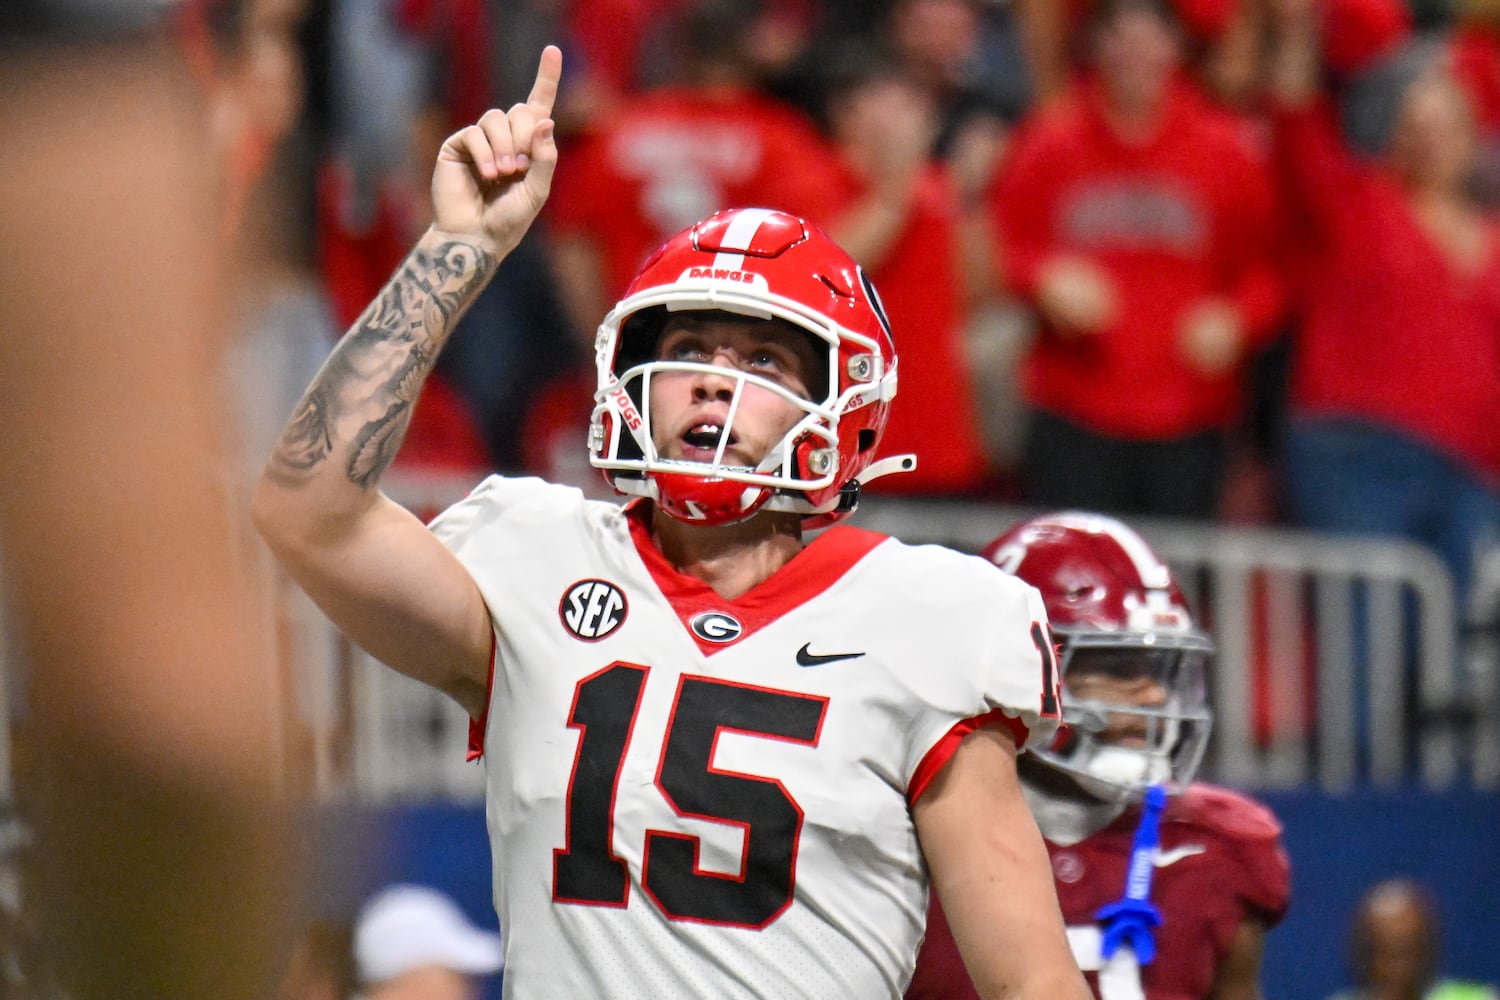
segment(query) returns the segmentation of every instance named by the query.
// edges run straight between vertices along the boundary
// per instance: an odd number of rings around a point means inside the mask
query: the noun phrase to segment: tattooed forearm
[[[302,399],[271,458],[267,472],[284,485],[299,485],[319,475],[325,462],[343,455],[345,479],[362,489],[372,487],[391,464],[405,434],[418,395],[456,321],[491,276],[499,261],[466,243],[447,242],[433,248],[418,247],[339,344]]]

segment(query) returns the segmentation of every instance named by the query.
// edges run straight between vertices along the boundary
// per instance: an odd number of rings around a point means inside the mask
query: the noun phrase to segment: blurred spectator
[[[1264,93],[1263,44],[1266,0],[1162,0],[1161,6],[1171,12],[1182,29],[1184,79],[1195,83],[1203,94],[1226,109],[1253,114]],[[1038,102],[1056,99],[1090,72],[1088,24],[1107,3],[1100,0],[1013,0],[1019,29]],[[1349,72],[1389,48],[1412,31],[1412,16],[1406,0],[1325,0],[1323,16],[1327,29],[1326,55],[1330,68],[1339,73]]]
[[[1348,944],[1349,968],[1357,988],[1336,994],[1328,1000],[1498,1000],[1500,993],[1490,986],[1441,977],[1441,930],[1436,902],[1428,888],[1414,881],[1400,878],[1378,882],[1363,895],[1351,925]]]
[[[1172,0],[1164,4],[1182,30],[1184,68],[1206,93],[1233,107],[1252,98],[1255,87],[1258,0]],[[1089,25],[1107,3],[1090,0],[1015,0],[1017,15],[1037,100],[1044,102],[1059,98],[1089,71]]]
[[[1476,198],[1489,208],[1500,207],[1500,5],[1486,0],[1467,0],[1460,4],[1452,31],[1451,42],[1454,73],[1468,94],[1475,120],[1478,145],[1472,188]]]
[[[848,42],[825,53],[824,76],[827,91],[823,115],[840,156],[838,174],[842,189],[834,203],[832,236],[866,269],[883,298],[902,359],[901,392],[924,405],[893,409],[884,437],[886,452],[918,454],[915,472],[881,480],[876,491],[958,495],[977,493],[987,487],[988,466],[963,336],[971,311],[962,276],[961,206],[950,174],[931,154],[938,122],[930,95],[883,49],[867,42]]]
[[[361,1000],[478,1000],[483,979],[499,972],[504,964],[500,934],[474,926],[451,898],[433,888],[415,885],[394,885],[379,892],[364,905],[355,924],[353,946]]]
[[[944,160],[951,156],[969,128],[994,120],[1008,122],[1019,116],[1031,102],[1030,83],[1016,28],[1007,6],[975,0],[892,0],[880,23],[881,35],[911,78],[925,91],[939,117],[934,152]]]
[[[347,328],[384,284],[429,219],[430,149],[492,104],[505,104],[492,85],[488,6],[476,0],[334,0],[330,6],[331,150],[320,170],[318,200],[318,256],[339,329]],[[517,429],[524,418],[532,387],[568,361],[561,309],[553,293],[540,236],[532,236],[514,253],[461,322],[420,400],[399,460],[403,469],[445,471],[516,467],[522,459]]]
[[[1036,310],[1041,328],[1023,363],[1023,391],[1030,411],[1020,468],[1021,488],[1027,502],[1128,514],[1210,518],[1217,515],[1235,431],[1244,413],[1243,386],[1247,363],[1273,332],[1282,306],[1282,281],[1271,263],[1276,217],[1269,178],[1232,121],[1180,80],[1181,33],[1166,4],[1149,0],[1101,2],[1093,31],[1095,78],[1024,123],[989,202],[1001,246],[1003,278]]]
[[[647,93],[582,137],[560,164],[554,183],[547,233],[556,283],[578,345],[578,362],[536,398],[523,440],[527,467],[553,480],[599,492],[602,478],[588,466],[584,432],[595,382],[592,366],[594,330],[645,258],[671,234],[723,207],[765,206],[799,214],[826,228],[839,191],[834,153],[809,115],[762,92],[750,44],[763,3],[740,0],[695,0],[682,6],[672,23],[672,54],[682,76]]]
[[[1381,58],[1397,50],[1412,35],[1413,25],[1410,0],[1320,0],[1318,14],[1320,25],[1320,48],[1323,61],[1334,80],[1351,79]],[[1265,7],[1275,10],[1275,0],[1271,0]]]
[[[819,30],[825,23],[827,11],[823,0],[756,0],[748,6],[743,35],[736,44],[756,89],[808,111],[811,107],[800,88],[808,82],[801,75],[808,59],[818,60],[821,50]],[[680,82],[688,72],[683,60],[692,61],[696,58],[684,48],[681,21],[700,0],[657,0],[654,22],[644,26],[634,79],[636,94]]]
[[[231,336],[225,374],[234,411],[245,483],[249,483],[279,434],[281,425],[338,335],[317,269],[313,230],[313,172],[318,138],[307,125],[307,59],[301,43],[307,0],[245,0],[241,3],[211,5],[210,36],[216,39],[198,71],[208,86],[209,108],[219,155],[226,164],[226,200],[235,209],[227,225],[236,272]],[[232,29],[239,32],[224,40],[218,36]]]
[[[304,82],[297,35],[308,8],[307,0],[205,0],[184,4],[184,32],[189,60],[207,92],[211,139],[225,165],[226,226],[232,231],[244,223],[248,204],[288,134],[293,130],[303,109]]]
[[[682,75],[642,96],[632,107],[581,138],[557,173],[550,233],[554,262],[572,324],[591,355],[593,329],[649,253],[675,232],[718,209],[733,206],[767,206],[805,216],[826,228],[834,185],[832,153],[811,120],[797,110],[762,93],[746,44],[761,4],[729,0],[695,0],[677,13],[672,50]]]
[[[1437,46],[1419,41],[1388,58],[1380,69],[1381,90],[1393,98],[1383,118],[1369,118],[1362,127],[1380,156],[1360,160],[1341,142],[1328,104],[1320,96],[1317,0],[1278,0],[1275,54],[1278,152],[1302,236],[1301,314],[1294,349],[1284,473],[1289,517],[1312,529],[1403,537],[1432,547],[1446,559],[1463,609],[1478,551],[1500,541],[1500,435],[1500,229],[1471,199],[1466,186],[1475,153],[1473,117]],[[1356,91],[1343,97],[1346,122],[1351,110],[1363,97]]]

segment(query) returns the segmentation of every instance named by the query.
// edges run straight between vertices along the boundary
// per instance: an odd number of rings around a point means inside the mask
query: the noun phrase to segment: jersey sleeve
[[[575,536],[596,535],[606,529],[604,511],[615,511],[614,505],[590,501],[576,488],[549,483],[539,478],[490,476],[479,484],[469,495],[437,516],[428,528],[452,551],[474,579],[488,607],[496,630],[503,635],[518,614],[525,613],[517,605],[524,603],[525,583],[556,559],[556,540],[563,534]]]
[[[1234,890],[1246,915],[1260,920],[1272,928],[1284,918],[1290,903],[1290,863],[1282,838],[1282,826],[1268,807],[1238,792],[1202,783],[1195,783],[1187,793],[1198,822],[1211,829],[1221,838],[1233,863]]]
[[[967,634],[952,646],[957,661],[934,665],[926,691],[928,703],[934,707],[919,720],[912,749],[917,755],[907,796],[913,803],[950,758],[963,738],[981,726],[996,725],[1009,731],[1021,750],[1047,744],[1055,734],[1060,708],[1056,660],[1045,609],[1037,590],[979,558],[967,556],[947,573],[954,587],[945,591],[956,605],[952,628]]]
[[[453,552],[474,579],[490,613],[492,624],[491,689],[497,669],[502,669],[498,636],[506,631],[517,612],[514,581],[530,579],[530,568],[549,559],[546,541],[560,530],[577,530],[586,523],[588,504],[580,490],[549,483],[538,478],[490,476],[431,521],[428,529]],[[483,715],[470,721],[468,760],[476,760],[483,754],[489,715],[488,698]]]
[[[430,522],[429,529],[466,563],[465,554],[480,536],[493,537],[503,525],[513,524],[521,530],[556,530],[557,523],[584,508],[584,494],[575,488],[557,485],[535,477],[506,477],[491,475],[481,482],[464,498],[442,512]]]
[[[1290,903],[1290,863],[1277,826],[1276,834],[1246,840],[1240,857],[1245,879],[1241,894],[1247,911],[1259,917],[1269,928],[1279,924],[1284,918]]]

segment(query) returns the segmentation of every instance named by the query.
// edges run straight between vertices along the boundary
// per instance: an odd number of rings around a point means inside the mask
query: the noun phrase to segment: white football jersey
[[[492,614],[497,646],[490,699],[482,731],[496,906],[506,946],[505,996],[522,998],[897,998],[908,982],[925,924],[928,880],[909,807],[967,731],[987,721],[1008,725],[1022,744],[1049,740],[1056,723],[1056,685],[1043,605],[1033,589],[981,559],[936,546],[909,546],[860,528],[836,527],[824,532],[768,580],[736,600],[725,600],[700,581],[675,571],[652,545],[641,501],[626,509],[538,480],[491,478],[433,522],[433,529],[473,574]]]

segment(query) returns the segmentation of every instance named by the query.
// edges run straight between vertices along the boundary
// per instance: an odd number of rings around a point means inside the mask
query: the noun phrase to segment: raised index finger
[[[548,45],[542,51],[537,74],[534,84],[526,103],[536,112],[539,118],[550,117],[556,99],[562,64],[562,53],[556,45]]]

